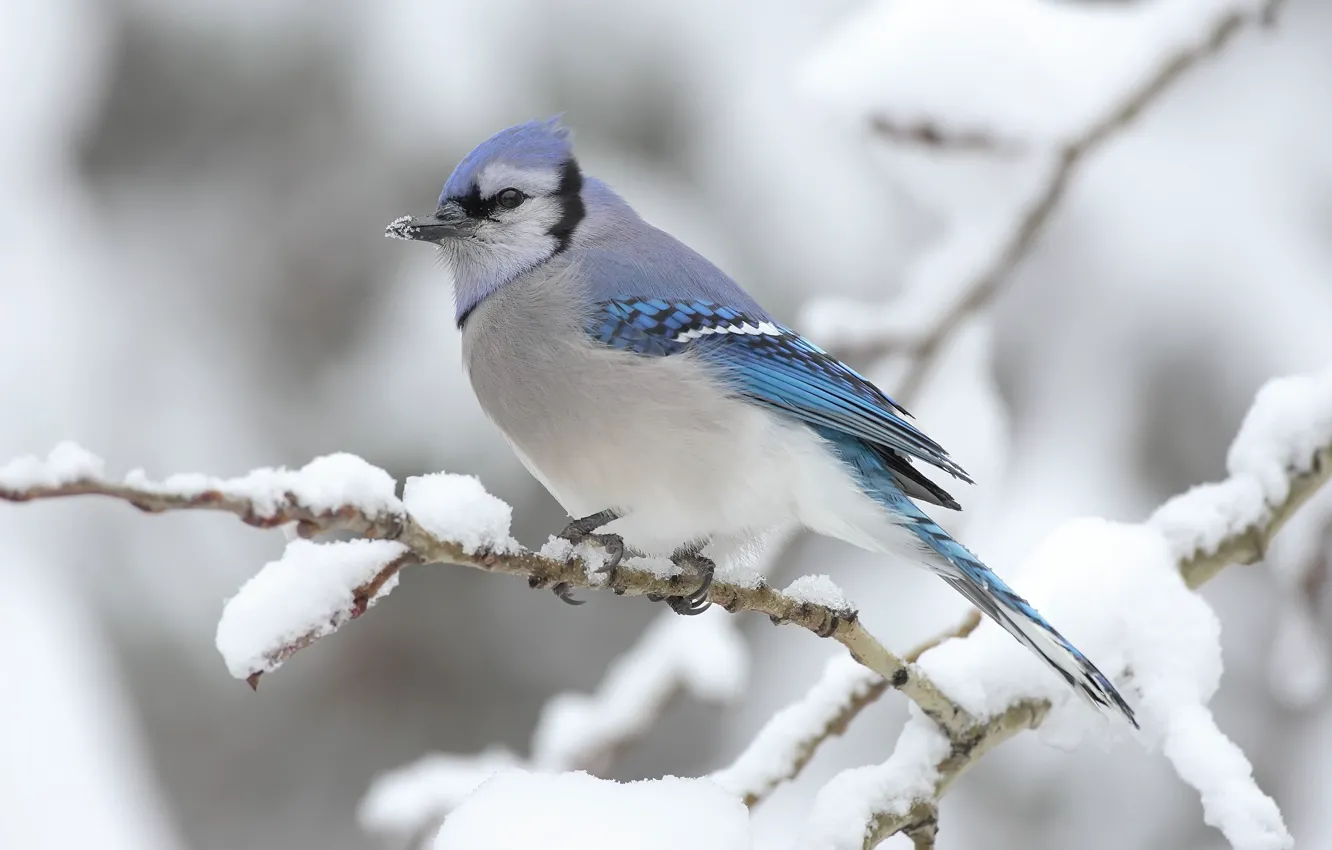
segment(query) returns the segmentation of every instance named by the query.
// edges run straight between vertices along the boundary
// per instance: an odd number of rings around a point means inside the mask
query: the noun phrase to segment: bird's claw
[[[584,604],[586,600],[581,600],[573,596],[570,585],[566,582],[561,582],[552,587],[552,591],[559,599],[567,604],[575,606],[579,606]]]
[[[611,510],[606,510],[589,516],[573,520],[557,536],[576,546],[588,542],[597,544],[605,553],[606,561],[594,571],[600,574],[612,573],[625,557],[625,543],[619,535],[606,533],[594,533],[597,529],[619,518],[619,514]]]
[[[702,577],[699,586],[688,595],[666,598],[666,603],[675,613],[684,616],[694,616],[702,613],[710,607],[709,593],[715,570],[715,562],[694,551],[682,551],[672,556],[672,560],[679,566],[691,566]]]
[[[599,574],[611,574],[622,561],[625,555],[625,545],[623,540],[619,535],[611,534],[589,534],[584,537],[582,542],[593,542],[600,546],[605,556],[606,560],[593,571]]]

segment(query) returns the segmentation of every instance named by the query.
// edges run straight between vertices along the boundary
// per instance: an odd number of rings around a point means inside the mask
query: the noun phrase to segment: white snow
[[[1248,761],[1216,727],[1206,706],[1218,686],[1222,669],[1217,618],[1202,597],[1188,590],[1178,572],[1175,552],[1160,532],[1148,525],[1122,525],[1095,518],[1066,522],[1033,551],[1013,577],[1012,585],[1108,675],[1135,708],[1144,731],[1138,738],[1146,748],[1161,748],[1182,779],[1199,790],[1208,823],[1215,824],[1238,850],[1273,850],[1290,846],[1290,837],[1273,802],[1255,785]],[[1126,724],[1094,713],[1055,675],[988,619],[967,640],[948,641],[924,654],[917,665],[951,698],[978,717],[989,718],[1022,699],[1047,699],[1054,706],[1039,732],[1046,742],[1070,748],[1088,735],[1120,739],[1129,734]],[[910,756],[895,755],[880,768],[864,768],[828,786],[820,796],[810,826],[837,847],[841,838],[864,829],[865,821],[846,822],[887,803],[902,804],[902,788],[917,788],[930,782],[933,768],[920,762],[915,749]],[[909,725],[905,740],[915,746],[918,742]],[[861,791],[871,799],[853,799]]]
[[[502,773],[485,782],[446,819],[433,844],[434,850],[591,850],[750,850],[749,812],[741,802],[706,779],[666,778],[627,783],[597,778],[585,773],[541,774],[514,771]]]
[[[905,814],[917,800],[932,797],[938,777],[936,767],[951,751],[951,741],[912,703],[910,718],[898,737],[891,757],[881,765],[861,767],[841,772],[819,790],[797,846],[827,850],[861,850],[867,829],[876,813]]]
[[[393,220],[386,226],[385,237],[400,240],[411,241],[411,237],[407,235],[412,216],[408,215],[403,215]]]
[[[554,561],[567,562],[576,557],[583,562],[590,584],[597,585],[605,583],[610,575],[598,571],[607,561],[606,551],[594,542],[585,542],[576,546],[566,539],[552,535],[537,553]],[[657,578],[666,579],[681,573],[682,569],[667,557],[649,556],[624,557],[621,563],[625,568],[647,572]]]
[[[408,511],[424,529],[441,539],[456,542],[469,554],[485,551],[500,553],[518,550],[519,546],[510,536],[512,510],[509,505],[489,493],[476,476],[437,473],[428,475],[408,478],[405,484],[403,499]]]
[[[742,799],[748,795],[762,796],[791,773],[796,762],[803,756],[810,740],[825,731],[849,704],[865,695],[882,677],[855,661],[848,653],[840,651],[828,661],[820,678],[801,699],[776,713],[731,765],[713,773],[710,778],[723,788]]]
[[[373,781],[358,807],[357,820],[361,828],[368,832],[409,839],[427,825],[441,820],[481,784],[499,772],[520,767],[521,762],[512,752],[501,747],[492,747],[479,754],[464,757],[438,753],[429,754],[410,764],[379,775]]]
[[[331,512],[346,506],[353,507],[372,518],[388,514],[401,514],[402,507],[395,494],[395,481],[387,472],[352,454],[336,453],[315,458],[297,471],[284,468],[258,468],[240,477],[220,478],[195,473],[175,474],[161,481],[151,480],[142,469],[133,470],[124,477],[125,485],[151,492],[189,497],[215,490],[227,497],[250,501],[259,516],[273,516],[291,498],[317,512]]]
[[[396,513],[401,509],[395,494],[396,482],[386,471],[367,462],[358,456],[346,453],[335,453],[313,459],[298,471],[288,483],[287,488],[299,502],[320,511],[334,510],[350,504],[369,516]]]
[[[1236,850],[1280,850],[1294,845],[1275,804],[1254,782],[1250,761],[1218,727],[1207,706],[1221,680],[1220,622],[1202,597],[1188,590],[1179,572],[1179,562],[1199,552],[1212,552],[1224,541],[1267,519],[1271,508],[1289,496],[1289,474],[1310,469],[1316,452],[1332,443],[1332,371],[1271,381],[1258,395],[1230,450],[1227,481],[1200,486],[1162,506],[1145,525],[1123,525],[1096,519],[1074,520],[1053,532],[1010,578],[1013,585],[1112,679],[1135,708],[1143,728],[1138,740],[1146,747],[1161,750],[1182,780],[1198,790],[1206,822],[1218,828]],[[989,718],[1022,699],[1044,699],[1054,705],[1039,733],[1046,742],[1071,747],[1090,734],[1114,738],[1128,734],[1124,725],[1099,719],[1052,673],[987,620],[965,641],[948,641],[924,654],[918,665],[945,693],[978,718]],[[917,713],[908,725],[893,756],[884,765],[847,771],[821,790],[807,828],[807,846],[857,848],[875,811],[902,812],[933,785],[940,748],[939,734]],[[1301,699],[1326,687],[1326,660],[1307,646],[1318,641],[1305,623],[1289,622],[1280,630],[1277,654],[1299,669],[1275,666],[1272,675]]]
[[[355,590],[369,582],[389,563],[407,551],[404,545],[395,541],[361,539],[328,543],[295,540],[288,543],[281,559],[268,563],[225,604],[217,629],[215,643],[233,677],[244,679],[255,673],[273,671],[283,662],[293,641],[327,636],[353,616]],[[395,573],[368,602],[373,603],[390,592],[399,580]]]
[[[574,545],[567,539],[553,535],[551,535],[547,541],[538,551],[539,555],[548,559],[561,562],[567,562],[574,557]]]
[[[41,487],[55,487],[80,481],[100,481],[104,474],[104,461],[72,442],[66,441],[55,446],[45,459],[32,455],[21,456],[0,466],[0,489],[18,491]]]
[[[1279,378],[1261,388],[1229,451],[1227,462],[1229,478],[1223,482],[1201,485],[1164,503],[1149,521],[1166,535],[1178,559],[1214,552],[1222,541],[1266,520],[1271,508],[1286,499],[1289,491],[1289,471],[1308,471],[1318,448],[1332,446],[1332,367],[1314,375]]]
[[[1211,712],[1199,702],[1180,701],[1171,711],[1163,745],[1164,753],[1182,779],[1199,791],[1205,822],[1221,831],[1235,850],[1284,850],[1295,845],[1274,801],[1259,790],[1252,777],[1252,766],[1242,751],[1218,728]]]
[[[804,575],[793,580],[782,593],[798,602],[821,606],[838,611],[849,611],[853,609],[842,590],[826,575]]]
[[[1107,115],[1113,106],[1146,82],[1145,70],[1162,66],[1166,58],[1205,41],[1215,21],[1231,10],[1257,11],[1261,0],[1175,0],[1171,2],[1114,4],[1059,3],[1046,0],[898,0],[870,4],[825,40],[805,69],[802,83],[806,93],[845,119],[861,122],[868,116],[882,116],[903,129],[931,125],[946,134],[984,134],[1012,147],[1027,142],[1061,142],[1070,139]]]
[[[641,557],[626,558],[625,564],[633,568],[647,572],[657,578],[662,579],[668,579],[674,576],[682,574],[684,570],[669,558],[657,556],[645,556]]]
[[[532,762],[537,768],[553,770],[599,769],[617,743],[642,735],[659,715],[662,705],[680,689],[704,701],[727,702],[742,695],[749,675],[749,652],[728,615],[714,609],[698,617],[682,618],[670,612],[657,616],[637,643],[610,666],[596,693],[591,695],[569,692],[555,696],[545,705],[532,739]]]

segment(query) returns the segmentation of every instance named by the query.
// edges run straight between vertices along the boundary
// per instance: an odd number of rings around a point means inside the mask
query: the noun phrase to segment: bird
[[[679,614],[704,611],[715,564],[704,549],[796,525],[874,552],[904,557],[932,571],[1026,647],[1094,706],[1121,714],[1136,727],[1134,712],[1107,677],[1024,599],[912,501],[960,511],[958,501],[915,466],[924,463],[969,484],[973,481],[942,447],[913,424],[910,414],[869,380],[778,320],[712,262],[644,219],[608,184],[581,171],[568,126],[558,117],[514,125],[491,136],[466,155],[447,178],[433,213],[393,220],[385,235],[434,245],[451,276],[463,364],[480,405],[522,463],[573,518],[560,537],[604,546],[609,570],[623,558],[627,539],[634,552],[664,554],[699,577],[695,591],[665,600]],[[575,605],[566,585],[555,593]]]

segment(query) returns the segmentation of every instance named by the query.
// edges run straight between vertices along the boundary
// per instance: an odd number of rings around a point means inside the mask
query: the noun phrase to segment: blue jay
[[[944,449],[910,422],[908,413],[869,381],[772,317],[740,286],[702,256],[644,220],[604,182],[581,174],[567,129],[554,119],[525,123],[499,132],[469,153],[449,176],[433,214],[397,219],[385,235],[435,244],[453,276],[464,363],[479,402],[526,467],[575,519],[562,534],[574,543],[592,539],[608,548],[610,569],[622,557],[626,537],[638,551],[667,554],[700,574],[697,591],[667,600],[678,613],[693,614],[706,608],[713,563],[702,554],[704,545],[739,542],[792,522],[875,552],[903,554],[926,566],[1053,668],[1067,683],[1100,707],[1115,707],[1135,724],[1133,713],[1108,679],[1020,596],[924,513],[911,499],[957,510],[957,501],[913,466],[918,460],[972,483]]]

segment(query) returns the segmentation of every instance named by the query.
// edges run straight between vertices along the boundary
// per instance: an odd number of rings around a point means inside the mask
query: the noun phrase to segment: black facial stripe
[[[557,240],[556,254],[566,249],[575,229],[585,216],[586,210],[581,195],[583,180],[580,170],[575,160],[571,158],[562,165],[560,181],[553,196],[560,203],[561,217],[547,232]],[[455,196],[449,199],[459,204],[468,217],[477,220],[491,218],[498,207],[497,197],[483,198],[477,185],[473,185],[467,195]]]
[[[581,194],[583,179],[576,161],[572,157],[563,164],[561,176],[555,195],[561,206],[561,217],[547,232],[557,240],[556,255],[566,249],[576,227],[585,216],[586,210]]]
[[[470,218],[477,219],[489,218],[497,206],[495,198],[482,198],[478,186],[473,185],[467,195],[453,198]]]

